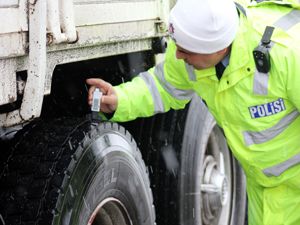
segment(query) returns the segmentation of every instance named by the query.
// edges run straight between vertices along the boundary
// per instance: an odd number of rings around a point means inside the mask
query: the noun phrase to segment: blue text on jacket
[[[249,111],[251,116],[251,118],[255,119],[256,118],[264,117],[276,114],[280,112],[285,110],[285,106],[284,102],[282,98],[279,98],[278,100],[271,102],[259,105],[249,107]]]

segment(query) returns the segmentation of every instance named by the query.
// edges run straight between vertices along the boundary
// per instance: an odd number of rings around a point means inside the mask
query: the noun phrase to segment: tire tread
[[[39,120],[34,123],[29,125],[18,134],[16,136],[17,141],[15,145],[11,150],[11,154],[8,159],[0,175],[0,214],[3,218],[6,225],[45,225],[50,224],[54,217],[59,215],[59,211],[60,199],[66,192],[70,176],[76,165],[78,160],[82,155],[86,146],[89,145],[99,132],[117,132],[125,136],[135,147],[134,157],[140,165],[141,168],[148,173],[140,152],[137,147],[131,135],[123,127],[118,124],[109,122],[101,123],[97,125],[81,118],[59,118],[53,121],[45,121]],[[150,182],[148,176],[145,179],[146,184],[150,189]],[[153,197],[151,194],[151,201],[153,204]]]

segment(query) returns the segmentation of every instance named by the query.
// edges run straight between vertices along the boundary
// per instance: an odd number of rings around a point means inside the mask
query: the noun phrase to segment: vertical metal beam
[[[53,43],[57,43],[66,42],[67,40],[66,35],[61,32],[60,15],[59,4],[59,0],[47,0],[47,23],[48,33],[49,31],[48,37],[50,38],[48,41],[49,44]]]
[[[62,0],[64,1],[60,1],[60,8],[61,12],[60,13],[61,25],[64,32],[67,38],[67,41],[70,43],[75,42],[77,39],[77,34],[75,26],[74,15],[74,11],[73,0]]]
[[[29,62],[28,75],[25,90],[21,107],[20,115],[24,120],[28,120],[32,118],[37,117],[40,115],[44,94],[44,87],[46,71],[46,33],[47,1],[43,0],[29,0]]]

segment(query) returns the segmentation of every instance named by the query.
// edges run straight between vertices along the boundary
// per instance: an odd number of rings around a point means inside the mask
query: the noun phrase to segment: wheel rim
[[[201,206],[201,215],[203,223],[207,225],[213,225],[228,224],[230,217],[231,204],[232,204],[230,200],[232,195],[232,187],[231,183],[232,179],[232,163],[230,155],[225,139],[222,134],[219,128],[215,126],[210,134],[208,141],[206,150],[202,154],[203,157],[201,157],[203,160],[200,165],[202,165],[201,170],[201,185],[200,183],[202,199]]]
[[[90,217],[87,225],[132,225],[132,222],[128,213],[125,207],[120,201],[115,198],[110,197],[103,200],[96,208]]]

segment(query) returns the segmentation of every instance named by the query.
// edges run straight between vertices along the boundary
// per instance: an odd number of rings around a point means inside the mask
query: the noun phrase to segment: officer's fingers
[[[103,95],[102,98],[101,103],[109,105],[116,105],[117,103],[117,97],[114,95]]]
[[[109,105],[101,104],[100,109],[101,112],[108,113],[113,113],[114,111],[115,110],[111,110]]]
[[[107,95],[116,95],[116,92],[113,86],[109,86],[111,87],[107,90]]]
[[[93,86],[98,86],[98,84],[103,80],[99,78],[88,78],[90,79],[86,79],[86,83]]]
[[[91,86],[89,89],[88,94],[88,101],[92,101],[93,95],[94,90],[95,92],[96,87],[95,86]]]
[[[86,82],[88,84],[92,86],[95,86],[101,89],[102,92],[106,93],[112,85],[109,83],[99,78],[89,78],[91,79],[87,79]]]
[[[102,96],[101,103],[109,106],[110,109],[114,111],[115,109],[116,111],[117,103],[118,103],[117,96],[115,95],[104,95],[106,96]]]
[[[109,95],[111,94],[111,90],[113,90],[113,86],[109,83],[105,81],[103,81],[103,84],[102,89],[101,89],[104,94]]]
[[[88,105],[92,106],[90,105],[92,105],[92,100],[88,99]]]

